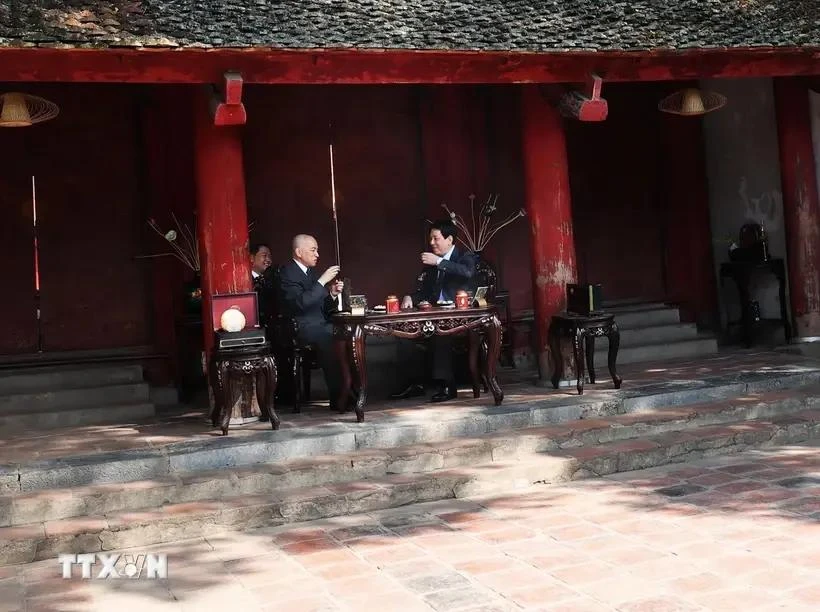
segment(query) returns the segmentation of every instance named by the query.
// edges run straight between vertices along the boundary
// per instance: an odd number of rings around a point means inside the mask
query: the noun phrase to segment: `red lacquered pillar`
[[[210,111],[211,91],[204,90],[195,97],[195,168],[197,203],[197,229],[200,252],[201,277],[203,297],[203,326],[206,351],[209,355],[213,345],[213,329],[211,325],[211,301],[212,295],[250,291],[252,287],[248,251],[248,225],[242,149],[241,126],[216,126]]]
[[[524,86],[522,93],[522,132],[525,197],[531,232],[531,261],[539,372],[542,379],[549,379],[552,371],[547,342],[551,317],[566,308],[566,284],[578,282],[571,205],[568,160],[564,129],[560,114],[548,101],[538,86]]]
[[[820,338],[820,206],[812,140],[809,93],[807,83],[801,79],[782,78],[775,80],[775,96],[783,202],[783,211],[786,234],[791,308],[794,326],[794,335],[800,338]]]

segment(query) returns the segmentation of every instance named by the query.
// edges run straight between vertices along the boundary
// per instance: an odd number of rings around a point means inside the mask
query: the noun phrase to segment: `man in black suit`
[[[318,276],[314,270],[319,260],[318,243],[312,236],[301,234],[293,238],[293,259],[281,267],[279,272],[280,292],[280,304],[284,315],[292,317],[298,322],[299,341],[316,346],[318,361],[324,373],[332,408],[334,408],[339,394],[341,381],[341,372],[333,351],[331,315],[341,310],[343,282],[336,278],[339,272],[339,266],[334,265]]]
[[[249,249],[253,289],[257,294],[260,325],[267,326],[270,318],[274,315],[276,297],[275,293],[276,289],[274,285],[271,250],[267,244],[252,244]]]
[[[421,252],[421,263],[425,266],[422,274],[418,277],[416,291],[412,296],[408,295],[403,298],[402,308],[410,308],[422,301],[427,301],[433,306],[440,301],[455,301],[455,295],[458,290],[474,290],[472,278],[475,272],[476,259],[473,253],[456,246],[457,228],[451,220],[447,219],[432,224],[429,235],[430,252]],[[433,378],[438,384],[438,391],[431,397],[431,402],[440,402],[455,398],[457,394],[452,361],[452,338],[439,336],[434,336],[431,340]],[[423,386],[412,383],[406,390],[391,397],[398,398],[409,397],[423,393]]]

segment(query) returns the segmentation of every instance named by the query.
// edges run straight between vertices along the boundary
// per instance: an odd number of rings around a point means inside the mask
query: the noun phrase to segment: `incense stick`
[[[332,123],[330,124],[331,136],[331,140],[329,144],[330,174],[331,172],[331,199],[335,236],[336,264],[341,267],[340,256],[340,247],[338,221],[336,203],[335,174],[333,149],[332,134]]]

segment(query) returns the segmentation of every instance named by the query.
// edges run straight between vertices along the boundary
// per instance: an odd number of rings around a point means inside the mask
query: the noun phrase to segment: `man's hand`
[[[329,290],[331,296],[336,297],[343,291],[344,287],[344,283],[342,279],[338,279],[332,283]]]
[[[337,265],[329,267],[319,278],[318,282],[324,286],[338,275],[341,268]]]
[[[421,260],[424,265],[434,266],[438,265],[439,257],[432,253],[428,252],[421,253]]]
[[[402,309],[411,309],[413,306],[413,302],[411,296],[407,295],[408,296],[404,296],[402,302],[402,306],[401,304]]]

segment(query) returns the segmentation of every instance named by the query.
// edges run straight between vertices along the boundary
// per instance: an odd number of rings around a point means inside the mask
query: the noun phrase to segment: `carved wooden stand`
[[[358,423],[363,421],[367,394],[366,335],[387,336],[409,339],[429,338],[435,335],[447,336],[461,334],[469,334],[469,361],[474,398],[480,397],[482,379],[493,395],[496,405],[501,405],[504,396],[496,377],[496,370],[501,347],[501,324],[493,307],[458,310],[437,308],[426,311],[407,311],[396,314],[335,315],[333,320],[335,345],[342,372],[342,387],[338,403],[339,408],[347,406],[349,389],[353,386],[358,394],[355,409]],[[478,355],[480,350],[483,354],[483,371],[479,372]]]
[[[215,402],[211,417],[213,427],[221,426],[223,436],[227,436],[234,403],[234,376],[255,376],[257,401],[264,417],[269,420],[274,431],[279,428],[280,420],[274,409],[274,398],[277,382],[276,363],[269,344],[262,346],[215,350],[211,361],[210,374],[210,382],[213,390]]]
[[[579,395],[583,394],[584,376],[584,353],[586,353],[586,364],[589,372],[590,384],[595,384],[594,359],[594,338],[605,336],[609,339],[608,360],[608,368],[616,389],[621,388],[622,378],[616,373],[616,364],[620,338],[619,330],[612,314],[601,313],[586,315],[564,313],[552,317],[549,332],[549,342],[554,364],[552,382],[553,386],[556,390],[563,375],[564,361],[561,346],[561,338],[571,338],[577,371],[577,390]]]

